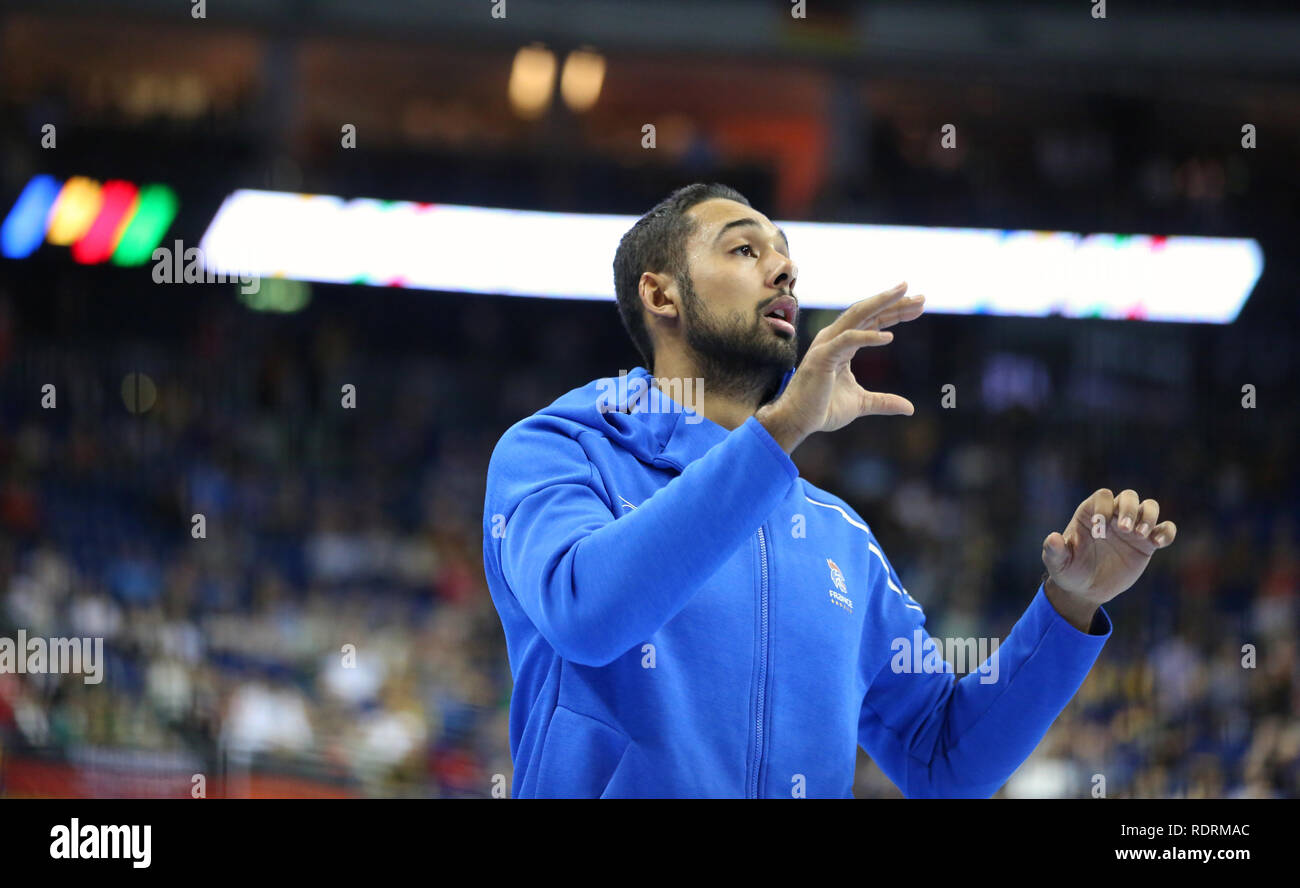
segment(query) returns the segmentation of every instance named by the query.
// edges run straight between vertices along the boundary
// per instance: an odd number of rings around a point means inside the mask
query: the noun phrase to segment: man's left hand
[[[1096,491],[1080,505],[1064,531],[1050,533],[1043,542],[1042,558],[1050,577],[1048,584],[1054,584],[1058,593],[1052,603],[1061,612],[1063,605],[1076,613],[1091,612],[1131,587],[1145,570],[1154,552],[1171,544],[1176,536],[1176,525],[1171,521],[1158,522],[1160,505],[1153,499],[1140,500],[1136,491],[1125,489],[1116,497],[1109,488]]]

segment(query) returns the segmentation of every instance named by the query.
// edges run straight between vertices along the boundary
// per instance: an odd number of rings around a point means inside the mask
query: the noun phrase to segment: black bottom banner
[[[650,874],[679,862],[692,867],[711,859],[733,874],[737,861],[775,859],[821,868],[829,852],[869,873],[926,862],[927,869],[991,867],[990,874],[1025,865],[1054,865],[1083,873],[1096,867],[1155,869],[1209,866],[1217,872],[1263,863],[1287,873],[1296,854],[1291,806],[1280,800],[925,801],[860,801],[856,804],[801,805],[637,802],[598,805],[539,801],[511,804],[464,800],[9,800],[0,805],[0,845],[7,870],[67,871],[73,878],[154,874],[218,876],[372,874],[439,863],[499,872],[515,865],[532,870],[610,861]]]

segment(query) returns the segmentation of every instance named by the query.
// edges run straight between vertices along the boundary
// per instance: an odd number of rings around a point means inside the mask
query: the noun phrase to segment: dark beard
[[[724,317],[713,314],[695,293],[690,277],[682,276],[683,309],[686,315],[686,343],[692,351],[707,390],[728,398],[753,401],[758,407],[775,397],[784,376],[795,365],[798,355],[797,335],[788,339],[773,332],[761,317],[745,317],[739,313]]]

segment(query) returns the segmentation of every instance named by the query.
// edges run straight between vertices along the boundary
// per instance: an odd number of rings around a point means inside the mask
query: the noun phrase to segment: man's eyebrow
[[[752,218],[746,217],[729,222],[721,228],[715,239],[715,246],[728,231],[734,228],[743,226],[762,227],[758,221]],[[783,229],[777,226],[777,231],[781,236],[786,245],[787,253],[789,250],[789,245],[788,238]]]

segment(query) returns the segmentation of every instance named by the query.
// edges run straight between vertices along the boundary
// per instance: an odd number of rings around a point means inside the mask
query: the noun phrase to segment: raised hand
[[[1139,500],[1138,493],[1128,488],[1115,497],[1109,488],[1096,491],[1081,503],[1063,532],[1050,534],[1044,539],[1042,557],[1050,578],[1066,599],[1084,609],[1098,607],[1131,587],[1146,569],[1154,552],[1171,544],[1178,530],[1172,521],[1158,522],[1160,507],[1154,499]]]
[[[860,347],[887,345],[894,335],[881,330],[919,317],[923,310],[924,296],[903,298],[908,285],[904,282],[890,290],[851,305],[833,322],[818,333],[781,396],[758,410],[756,417],[788,453],[793,451],[804,438],[814,433],[835,430],[864,415],[911,415],[915,410],[910,401],[897,395],[866,391],[857,382],[849,365]]]

